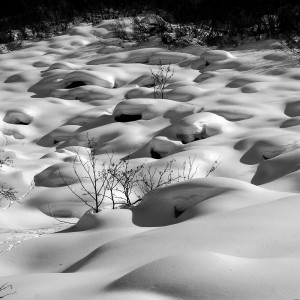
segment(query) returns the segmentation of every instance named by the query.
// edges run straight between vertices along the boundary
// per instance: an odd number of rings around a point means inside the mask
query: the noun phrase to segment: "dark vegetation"
[[[133,17],[145,13],[155,13],[168,22],[178,24],[174,37],[167,34],[162,36],[165,44],[180,40],[184,35],[183,44],[187,43],[186,39],[203,34],[203,28],[207,34],[200,41],[210,45],[218,45],[226,43],[237,44],[240,39],[251,36],[257,39],[263,38],[278,38],[283,36],[287,39],[295,40],[295,36],[299,35],[300,27],[300,4],[298,0],[230,0],[226,1],[220,0],[139,0],[28,0],[9,0],[0,9],[0,43],[13,43],[17,40],[23,40],[29,38],[43,38],[56,34],[81,21],[96,24],[104,19],[127,17]],[[137,21],[135,24],[137,31],[144,34],[138,37],[142,40],[147,38],[147,34]],[[189,26],[192,22],[194,27]],[[169,28],[165,27],[166,33]]]

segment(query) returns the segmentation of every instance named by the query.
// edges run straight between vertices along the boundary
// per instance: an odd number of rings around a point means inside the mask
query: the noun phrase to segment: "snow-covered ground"
[[[6,299],[119,299],[156,300],[165,299],[299,299],[300,293],[300,70],[294,58],[285,53],[274,50],[275,41],[266,41],[243,45],[230,50],[211,50],[206,47],[192,46],[176,51],[168,51],[153,40],[140,47],[119,47],[114,44],[108,20],[95,27],[84,25],[69,30],[66,34],[29,45],[23,49],[0,56],[0,135],[1,157],[9,157],[12,162],[3,166],[0,181],[18,190],[18,196],[25,195],[20,202],[9,206],[5,199],[1,199],[0,226],[0,285],[10,283],[16,293]],[[145,196],[140,204],[130,209],[110,209],[109,200],[99,213],[86,212],[88,208],[64,184],[61,174],[72,181],[73,188],[80,186],[71,166],[75,154],[86,146],[86,133],[97,142],[97,159],[104,160],[112,151],[117,159],[129,156],[130,166],[145,164],[145,168],[164,168],[171,160],[175,171],[182,169],[188,158],[192,159],[195,174],[194,179],[174,184],[154,190]],[[174,74],[167,83],[164,99],[155,99],[151,85],[151,71],[156,72],[160,61],[164,64],[170,64]],[[213,165],[216,169],[205,177]]]

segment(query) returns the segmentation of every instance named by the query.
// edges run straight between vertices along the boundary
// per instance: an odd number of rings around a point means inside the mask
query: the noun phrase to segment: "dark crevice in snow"
[[[115,121],[120,122],[130,122],[138,120],[141,120],[142,119],[142,115],[140,114],[134,115],[130,115],[120,114],[122,115],[115,116]]]
[[[85,82],[81,81],[75,81],[71,83],[64,88],[66,89],[70,89],[78,87],[87,85]]]
[[[30,122],[26,123],[28,122],[24,122],[16,120],[15,122],[11,122],[11,124],[18,125],[26,125],[30,124]]]
[[[113,89],[114,89],[118,88],[120,85],[116,80],[113,87]]]
[[[174,206],[174,210],[175,218],[178,218],[183,212],[184,214],[184,210],[180,210],[175,207],[177,206]]]
[[[155,149],[151,149],[150,153],[152,158],[157,159],[161,159],[162,157],[162,155],[154,150]]]

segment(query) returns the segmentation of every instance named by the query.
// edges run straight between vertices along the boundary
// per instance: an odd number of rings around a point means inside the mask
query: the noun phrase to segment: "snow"
[[[300,184],[300,110],[299,91],[300,69],[289,54],[273,50],[276,41],[262,41],[224,50],[195,46],[174,50],[165,50],[155,41],[137,47],[116,45],[110,27],[112,20],[108,20],[95,27],[83,24],[69,30],[63,35],[28,45],[23,49],[0,56],[0,158],[9,157],[12,162],[2,167],[0,182],[15,188],[22,199],[9,207],[6,199],[0,200],[0,283],[11,283],[16,291],[9,299],[153,299],[158,300],[187,299],[298,299],[300,294],[299,235]],[[73,163],[78,163],[78,154],[84,162],[88,159],[87,136],[96,142],[96,156],[100,163],[108,161],[110,152],[117,159],[128,158],[130,168],[144,164],[144,170],[154,170],[156,179],[170,162],[173,173],[187,175],[185,167],[191,162],[192,180],[174,180],[173,184],[154,189],[144,196],[140,204],[129,209],[112,209],[109,201],[104,202],[99,213],[95,213],[71,192],[64,180],[75,190],[80,191],[81,184],[74,172]],[[165,99],[154,98],[151,73],[157,71],[159,63],[170,66],[175,73],[166,84]],[[77,172],[85,177],[83,166],[78,166]],[[82,182],[89,184],[87,178],[82,177]],[[139,194],[138,187],[134,187],[134,193]]]

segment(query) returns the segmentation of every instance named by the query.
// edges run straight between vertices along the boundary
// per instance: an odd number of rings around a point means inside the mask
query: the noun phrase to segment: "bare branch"
[[[160,93],[162,100],[164,97],[164,93],[166,86],[167,83],[171,78],[174,74],[174,69],[171,70],[171,66],[170,63],[167,65],[162,65],[161,61],[160,59],[158,69],[156,73],[151,69],[150,68],[151,76],[154,86],[153,85],[154,92],[154,98],[158,98],[159,93]]]
[[[1,294],[3,292],[6,294],[0,295],[0,299],[2,299],[6,297],[7,296],[12,295],[16,293],[16,291],[13,291],[13,286],[10,284],[7,283],[3,284],[1,287],[0,285],[0,290]]]

